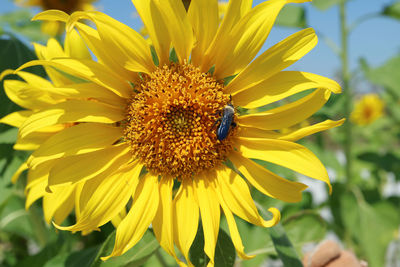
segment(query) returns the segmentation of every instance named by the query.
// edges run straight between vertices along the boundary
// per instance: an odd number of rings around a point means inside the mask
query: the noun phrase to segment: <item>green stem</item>
[[[350,78],[348,62],[348,27],[346,19],[346,1],[341,1],[339,6],[340,12],[341,38],[341,50],[342,72],[342,84],[345,100],[345,104],[344,109],[347,120],[344,126],[345,134],[345,143],[346,169],[346,183],[349,184],[352,177],[352,125],[349,120],[352,107],[352,94],[350,86]]]
[[[44,247],[47,243],[48,239],[48,235],[47,230],[42,218],[38,213],[38,210],[33,205],[28,211],[31,221],[33,225],[35,234],[38,241],[41,247]]]

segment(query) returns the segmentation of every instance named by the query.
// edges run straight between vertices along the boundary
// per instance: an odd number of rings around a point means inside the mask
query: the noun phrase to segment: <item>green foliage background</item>
[[[400,195],[385,197],[383,190],[387,182],[400,181],[400,154],[399,150],[400,124],[400,54],[377,68],[370,67],[364,59],[360,59],[358,69],[348,75],[350,82],[360,71],[364,80],[374,87],[385,103],[385,115],[371,125],[363,126],[350,125],[315,135],[301,142],[313,151],[329,169],[334,171],[336,178],[333,184],[333,194],[320,204],[316,202],[312,193],[305,192],[301,203],[287,204],[266,197],[255,191],[253,196],[262,211],[265,207],[278,206],[284,217],[279,225],[268,230],[253,226],[239,219],[238,226],[247,252],[258,256],[246,262],[238,259],[228,233],[227,223],[222,219],[216,253],[216,266],[259,266],[267,261],[281,261],[283,266],[301,266],[304,244],[315,244],[326,238],[328,233],[336,235],[346,249],[354,251],[359,258],[368,262],[371,267],[400,266],[400,242],[398,233],[400,222]],[[122,256],[105,262],[99,258],[110,253],[114,242],[115,232],[109,223],[101,228],[101,232],[92,233],[87,236],[56,231],[54,227],[44,223],[40,202],[36,202],[29,210],[25,210],[24,177],[16,185],[10,184],[11,176],[29,154],[12,149],[17,133],[16,129],[0,124],[0,266],[56,267],[61,266],[175,266],[175,261],[162,250],[150,229],[139,244]],[[25,62],[36,59],[29,41],[45,43],[48,37],[40,33],[40,22],[29,22],[32,15],[30,11],[22,9],[13,13],[0,14],[0,71],[17,68]],[[343,109],[344,103],[352,103],[359,94],[349,86],[346,94],[334,96],[313,120],[348,118],[349,112]],[[279,26],[302,28],[307,27],[307,15],[303,7],[289,4],[281,13],[277,21]],[[205,266],[208,260],[203,251],[204,238],[200,229],[191,250],[191,259],[196,266]],[[0,100],[0,117],[20,109],[5,96],[1,81]],[[345,9],[346,0],[313,0],[314,7],[322,11],[338,5]],[[380,15],[400,20],[400,1],[396,1],[380,11]],[[345,163],[339,161],[337,155],[345,153],[347,146],[353,146],[348,155],[352,158],[351,177]],[[290,179],[296,179],[293,173],[277,167],[274,171]],[[39,66],[28,70],[45,78],[45,72]],[[330,220],[324,219],[319,215],[324,211],[332,215]],[[340,52],[344,69],[347,63],[346,53]],[[347,24],[343,36],[351,34]],[[72,224],[75,218],[70,217],[67,221]]]

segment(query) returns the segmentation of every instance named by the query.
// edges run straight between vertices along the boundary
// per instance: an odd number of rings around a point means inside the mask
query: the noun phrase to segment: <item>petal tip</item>
[[[281,218],[281,214],[280,211],[276,208],[272,207],[267,210],[271,213],[272,213],[273,218],[267,221],[264,221],[263,226],[266,227],[272,227],[279,223],[279,222]]]

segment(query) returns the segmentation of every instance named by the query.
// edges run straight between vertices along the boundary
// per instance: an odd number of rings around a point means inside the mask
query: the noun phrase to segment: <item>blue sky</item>
[[[350,43],[349,47],[350,51],[350,63],[352,70],[357,67],[358,61],[361,57],[365,58],[372,66],[379,66],[394,55],[400,53],[400,21],[383,17],[375,17],[363,23],[353,31],[349,39]],[[340,66],[339,58],[332,51],[321,38],[318,45],[308,54],[291,68],[306,71],[334,78],[335,73],[339,70]],[[308,24],[318,32],[332,39],[336,44],[340,45],[339,16],[339,12],[337,6],[325,11],[320,11],[313,7],[311,3],[302,4],[306,8]],[[141,26],[140,18],[135,15],[135,9],[130,0],[100,0],[95,4],[99,10],[130,26],[135,29],[139,29]],[[349,24],[361,16],[379,12],[385,6],[393,2],[393,0],[353,0],[348,2],[348,18]],[[298,30],[289,28],[275,27],[271,32],[263,48],[264,50]],[[0,13],[9,12],[16,9],[15,5],[10,1],[1,0],[0,9]],[[263,2],[260,0],[254,0],[254,5]]]

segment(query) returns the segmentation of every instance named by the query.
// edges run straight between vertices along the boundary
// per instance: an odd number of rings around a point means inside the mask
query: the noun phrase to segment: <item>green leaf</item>
[[[30,220],[29,219],[29,215],[24,206],[24,199],[14,194],[7,198],[6,204],[2,210],[0,214],[0,229],[5,232],[15,234],[25,238],[35,238],[34,230]]]
[[[371,151],[372,152],[366,152],[359,155],[357,156],[360,160],[368,162],[376,166],[377,169],[385,170],[385,171],[394,173],[395,174],[397,179],[400,179],[400,165],[397,163],[400,162],[400,157],[399,157],[394,154],[390,152],[383,154],[379,154],[375,152]]]
[[[385,7],[382,13],[382,15],[388,16],[395,19],[400,19],[400,1],[399,1],[392,3],[392,4]]]
[[[321,216],[311,211],[302,211],[292,216],[283,222],[284,227],[289,238],[292,241],[298,252],[300,252],[304,244],[312,242],[316,243],[320,241],[325,237],[327,229],[326,223]]]
[[[0,144],[13,144],[15,143],[17,139],[18,129],[16,128],[11,128],[2,132],[0,132]]]
[[[14,267],[22,267],[26,266],[33,267],[43,267],[46,263],[47,262],[54,257],[59,253],[63,253],[63,250],[61,249],[62,245],[63,244],[58,241],[49,244],[38,253],[34,255],[32,255],[24,259],[19,261],[17,265]]]
[[[344,0],[313,0],[312,3],[314,6],[321,10],[326,10],[330,8],[335,5],[339,4],[339,3]]]
[[[215,251],[215,256],[214,260],[215,262],[215,266],[230,267],[234,265],[236,256],[236,252],[233,244],[229,235],[223,230],[219,228],[218,238]],[[204,267],[208,265],[209,259],[204,252],[204,240],[203,229],[200,225],[196,237],[190,249],[190,259],[194,266],[199,267]]]
[[[304,7],[300,6],[290,5],[284,7],[277,18],[276,23],[276,25],[280,26],[291,27],[297,27],[302,28],[306,26],[307,25]]]
[[[155,251],[160,247],[158,242],[154,236],[151,232],[147,231],[140,241],[131,249],[124,254],[117,257],[111,258],[104,262],[99,258],[101,257],[110,255],[113,249],[114,245],[115,235],[116,231],[113,231],[108,237],[99,250],[90,267],[105,266],[125,266],[129,264],[130,267],[137,266],[141,266],[148,258],[152,256]]]
[[[240,264],[241,266],[246,267],[260,266],[265,260],[268,256],[276,254],[273,245],[272,241],[267,229],[260,227],[252,225],[245,221],[237,218],[237,225],[245,248],[245,252],[250,255],[258,255],[254,258],[249,260],[243,260]]]
[[[97,247],[92,247],[81,251],[77,251],[72,253],[68,253],[66,252],[57,254],[55,257],[46,262],[47,263],[43,266],[46,267],[61,267],[70,266],[89,267],[91,263],[96,256],[96,254],[99,248],[96,246]]]
[[[381,66],[377,68],[370,68],[368,64],[364,59],[360,61],[361,69],[363,70],[365,77],[373,83],[377,85],[383,86],[387,89],[398,99],[400,98],[400,75],[398,75],[398,71],[400,68],[400,55],[397,55],[386,62]]]
[[[269,232],[273,242],[275,249],[278,254],[278,255],[285,267],[301,267],[303,266],[301,261],[298,256],[284,229],[281,224],[277,224],[276,226],[269,228]]]
[[[11,36],[9,39],[0,39],[0,58],[2,59],[0,62],[0,70],[2,71],[6,69],[15,69],[27,62],[33,60],[37,59],[37,58],[34,52],[22,42],[14,37]],[[46,75],[42,66],[35,66],[28,69],[33,73],[45,77]]]
[[[383,200],[371,205],[361,199],[351,194],[344,194],[341,198],[341,208],[342,216],[347,232],[350,233],[361,251],[361,257],[366,258],[370,267],[377,267],[384,266],[386,251],[389,244],[394,238],[400,221],[400,217],[396,208],[392,203]]]

